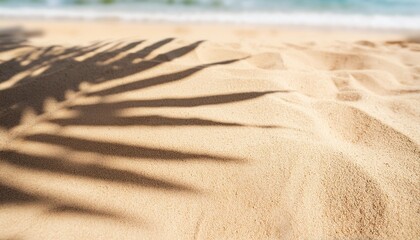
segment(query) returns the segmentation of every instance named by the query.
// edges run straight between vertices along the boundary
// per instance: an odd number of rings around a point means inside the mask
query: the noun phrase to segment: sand
[[[271,27],[201,25],[191,26],[104,22],[57,22],[1,20],[0,40],[0,239],[420,239],[420,44],[406,34],[396,33],[301,29],[278,29]]]

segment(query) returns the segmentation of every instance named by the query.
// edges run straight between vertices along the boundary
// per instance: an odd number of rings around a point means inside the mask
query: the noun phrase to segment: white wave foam
[[[420,30],[420,16],[382,15],[375,15],[371,16],[351,14],[323,13],[307,13],[303,12],[297,13],[271,12],[144,12],[122,11],[101,11],[85,9],[36,9],[22,8],[18,9],[8,8],[0,8],[0,17],[5,18],[32,18],[55,19],[81,19],[85,20],[108,19],[116,19],[124,21],[139,21],[176,22],[180,23],[187,22],[196,22],[205,23],[210,22],[214,23],[257,24],[299,26],[343,27],[350,28],[394,29],[395,30]]]

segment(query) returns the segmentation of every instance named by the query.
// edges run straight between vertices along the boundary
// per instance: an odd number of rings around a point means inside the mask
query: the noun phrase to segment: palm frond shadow
[[[44,105],[47,100],[52,98],[59,102],[66,101],[66,91],[80,92],[81,83],[97,84],[136,74],[183,57],[198,47],[203,41],[198,41],[157,55],[149,60],[145,60],[151,53],[175,40],[171,38],[167,38],[136,50],[145,41],[112,43],[97,42],[87,46],[79,46],[67,48],[58,47],[36,48],[8,62],[0,63],[0,69],[4,69],[12,63],[14,68],[4,81],[12,77],[13,73],[44,67],[47,69],[38,76],[27,76],[15,83],[12,87],[0,90],[0,127],[7,131],[19,125],[25,110],[31,109],[38,115],[45,113]],[[207,119],[193,118],[178,118],[156,115],[126,117],[117,115],[119,111],[130,108],[153,107],[180,107],[184,108],[226,104],[251,100],[275,92],[273,91],[249,92],[182,98],[142,99],[128,101],[66,106],[70,110],[77,113],[75,117],[53,118],[44,120],[61,127],[78,126],[186,126],[250,127],[272,128],[277,126],[255,126],[232,122],[224,122]],[[8,150],[0,150],[0,163],[27,170],[50,174],[65,175],[78,178],[125,184],[167,191],[177,191],[196,194],[199,190],[184,184],[148,176],[129,170],[122,170],[99,163],[81,163],[70,159],[66,156],[35,155],[14,149]],[[22,137],[24,141],[63,148],[69,151],[90,153],[108,156],[122,157],[136,161],[140,159],[149,159],[159,161],[214,161],[220,163],[228,162],[239,163],[243,160],[228,156],[204,153],[185,152],[180,150],[134,145],[53,134],[35,134]],[[17,204],[35,202],[42,202],[50,205],[53,212],[67,211],[106,217],[119,217],[115,214],[98,209],[86,208],[74,203],[62,205],[56,203],[60,200],[50,196],[44,196],[26,191],[10,184],[0,183],[0,204]],[[209,67],[234,63],[243,59],[233,59],[190,67],[185,70],[144,79],[85,94],[83,96],[95,96],[102,97],[179,81]],[[125,53],[125,55],[110,63],[106,61]],[[92,55],[82,60],[77,59],[87,54]],[[23,60],[30,62],[22,65]]]
[[[22,48],[29,47],[33,49],[38,49],[27,44],[29,38],[36,36],[42,35],[42,33],[38,31],[25,31],[18,27],[13,27],[11,28],[6,28],[0,29],[0,53],[8,51]],[[14,58],[14,59],[3,61],[0,58],[0,83],[9,79],[17,72],[23,69],[20,63],[20,59]]]
[[[61,200],[60,202],[53,198],[36,193],[27,191],[11,186],[5,185],[0,182],[0,206],[10,204],[17,205],[21,205],[39,203],[44,205],[48,205],[47,210],[49,214],[74,213],[80,215],[86,215],[96,217],[114,219],[118,219],[122,217],[117,214],[112,212],[98,209],[89,208],[85,206],[81,206],[74,203],[63,203]]]

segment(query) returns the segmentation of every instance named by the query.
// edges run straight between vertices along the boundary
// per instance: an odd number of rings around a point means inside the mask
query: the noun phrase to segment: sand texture
[[[81,39],[76,40],[54,37],[51,29],[42,35],[14,28],[0,34],[0,239],[420,239],[420,44],[413,41],[359,40],[329,42],[304,39],[300,42],[283,42],[280,35],[273,36],[270,42],[262,42],[251,38],[259,32],[235,33],[239,40],[205,40],[200,36],[150,38],[143,32],[135,39],[117,39],[118,29],[109,28],[115,38]]]

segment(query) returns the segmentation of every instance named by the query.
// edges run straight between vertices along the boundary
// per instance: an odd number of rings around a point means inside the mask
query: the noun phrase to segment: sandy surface
[[[420,44],[403,34],[279,29],[258,27],[194,26],[138,24],[62,22],[52,23],[2,20],[0,27],[20,26],[0,32],[0,239],[395,239],[420,239]]]

